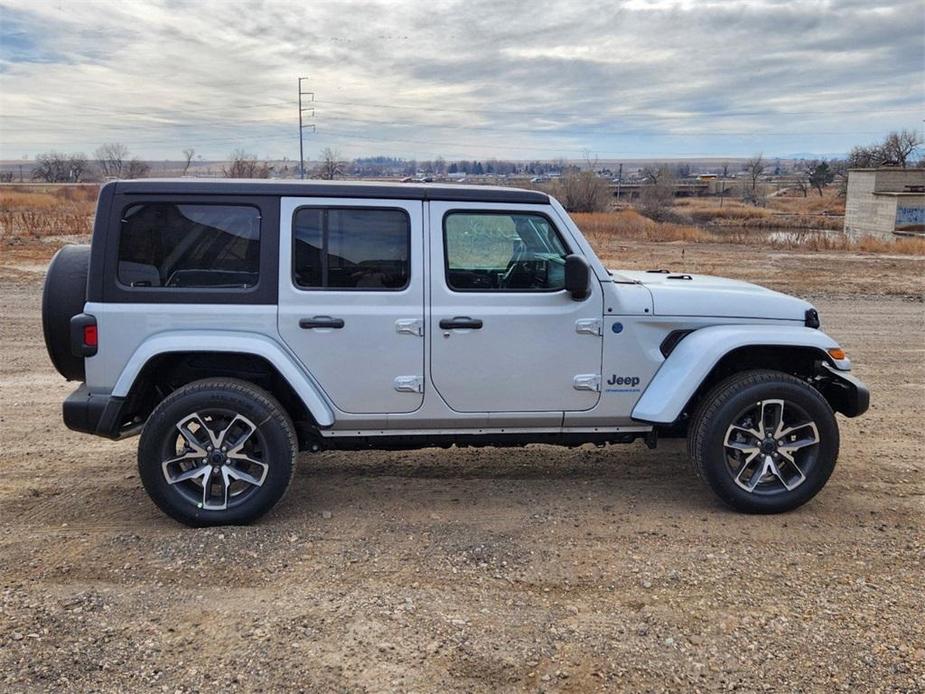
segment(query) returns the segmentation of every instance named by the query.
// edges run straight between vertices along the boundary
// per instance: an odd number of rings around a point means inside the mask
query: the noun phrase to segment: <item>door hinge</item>
[[[422,319],[400,319],[395,321],[396,333],[403,334],[409,334],[419,336],[423,336],[424,332],[424,324]]]
[[[573,388],[576,390],[600,392],[601,386],[601,376],[598,374],[579,374],[574,377],[573,382]]]
[[[398,376],[393,380],[394,389],[399,392],[404,392],[423,393],[423,383],[420,377],[412,375],[414,376]]]
[[[598,318],[593,319],[583,319],[576,321],[576,332],[580,334],[587,334],[601,336],[602,334],[602,320]]]

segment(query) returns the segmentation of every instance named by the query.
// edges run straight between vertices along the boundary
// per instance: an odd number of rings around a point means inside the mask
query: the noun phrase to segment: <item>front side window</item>
[[[545,216],[530,213],[450,212],[444,218],[444,238],[446,258],[446,277],[448,286],[455,291],[555,291],[565,288],[565,261],[568,251],[553,226]]]
[[[248,288],[257,284],[259,272],[260,214],[257,208],[240,205],[215,205],[157,202],[132,205],[123,213],[118,254],[118,279],[124,286],[153,288]]]
[[[301,208],[295,212],[293,223],[293,277],[296,285],[305,288],[328,289],[400,290],[408,285],[410,274],[410,219],[404,210],[365,208]]]

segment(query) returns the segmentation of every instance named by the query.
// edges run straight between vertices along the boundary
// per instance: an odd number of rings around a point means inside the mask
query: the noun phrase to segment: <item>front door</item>
[[[602,351],[601,323],[603,298],[600,284],[593,280],[589,298],[576,302],[564,288],[565,257],[576,247],[543,208],[535,206],[440,202],[430,202],[431,274],[431,374],[435,389],[451,408],[459,412],[534,412],[577,411],[593,409],[599,398]]]
[[[408,413],[422,405],[424,382],[424,274],[422,201],[301,198],[283,198],[281,204],[278,331],[339,411],[361,414]]]

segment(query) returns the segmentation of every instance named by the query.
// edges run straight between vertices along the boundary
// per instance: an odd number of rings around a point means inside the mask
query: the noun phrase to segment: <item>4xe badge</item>
[[[606,388],[606,392],[616,393],[635,392],[639,392],[640,377],[631,376],[618,376],[614,373],[605,383],[611,387]]]

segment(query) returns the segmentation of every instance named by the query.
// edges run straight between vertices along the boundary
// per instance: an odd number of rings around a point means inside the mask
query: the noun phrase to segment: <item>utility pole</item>
[[[309,97],[308,102],[313,104],[314,100],[314,92],[304,92],[301,84],[309,78],[303,77],[298,77],[299,128],[300,163],[299,170],[300,179],[305,179],[303,133],[305,128],[310,127],[314,133],[315,129],[314,124],[305,124],[303,116],[304,112],[311,111],[311,117],[314,117],[314,107],[309,107],[303,108],[303,96]]]

